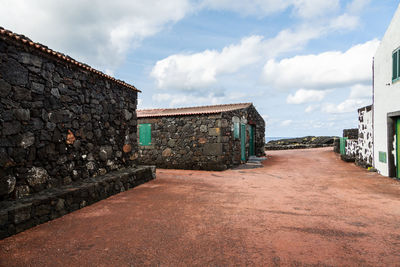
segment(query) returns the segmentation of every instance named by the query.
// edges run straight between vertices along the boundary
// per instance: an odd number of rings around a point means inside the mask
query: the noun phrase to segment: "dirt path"
[[[400,266],[400,182],[371,173],[352,164],[343,162],[328,148],[321,149],[269,152],[269,158],[264,163],[264,168],[218,172],[157,170],[157,179],[146,184],[6,239],[0,241],[0,266],[140,266],[145,265],[160,266],[325,266]]]

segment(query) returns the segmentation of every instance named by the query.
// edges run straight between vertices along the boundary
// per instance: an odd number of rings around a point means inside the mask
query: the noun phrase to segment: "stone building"
[[[343,136],[340,140],[340,146],[339,144],[340,149],[335,149],[335,152],[340,153],[343,160],[348,161],[355,161],[356,164],[365,168],[373,166],[373,120],[372,122],[373,114],[372,110],[374,106],[370,105],[358,109],[358,128],[351,129],[347,129],[343,130]]]
[[[153,178],[153,169],[130,168],[117,175],[106,176],[112,171],[133,166],[137,163],[137,126],[136,111],[138,90],[133,86],[116,79],[38,43],[33,42],[25,36],[15,34],[0,27],[0,196],[0,238],[23,230],[37,224],[57,217]]]
[[[358,146],[358,128],[353,128],[355,129],[344,129],[343,132],[343,136],[340,141],[340,152],[343,160],[347,161],[351,161],[354,162],[356,158],[357,154]]]
[[[139,162],[143,164],[154,164],[158,167],[163,168],[218,170],[223,170],[244,162],[252,155],[264,156],[265,134],[265,123],[263,119],[251,103],[232,104],[194,107],[185,108],[137,110],[139,143]]]

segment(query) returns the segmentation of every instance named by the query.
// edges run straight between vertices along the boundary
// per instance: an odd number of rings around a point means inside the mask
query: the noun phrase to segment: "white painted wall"
[[[359,120],[358,129],[359,134],[358,141],[358,148],[357,155],[358,161],[363,162],[371,166],[373,165],[373,154],[372,156],[373,148],[373,126],[372,122],[373,118],[373,114],[372,109],[368,110],[366,106],[365,108],[358,109]]]
[[[388,163],[383,163],[379,162],[379,151],[386,152],[387,156],[393,151],[388,151],[387,140],[387,113],[391,112],[400,111],[400,80],[392,84],[392,53],[396,48],[400,47],[400,4],[387,30],[375,55],[374,74],[375,78],[374,83],[374,164],[375,168],[383,175],[388,176]]]

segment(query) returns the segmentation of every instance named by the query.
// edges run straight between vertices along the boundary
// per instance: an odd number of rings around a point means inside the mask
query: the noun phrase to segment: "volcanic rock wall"
[[[32,47],[6,38],[1,37],[0,42],[0,194],[0,200],[21,198],[48,188],[52,188],[106,173],[119,167],[132,165],[137,158],[136,117],[137,92],[107,78]]]
[[[151,136],[152,144],[149,146],[139,146],[139,160],[141,164],[154,165],[160,168],[195,169],[212,170],[223,170],[241,163],[241,153],[240,138],[235,138],[233,133],[234,129],[234,122],[240,122],[246,124],[251,124],[255,126],[255,154],[259,156],[264,155],[265,131],[265,123],[254,107],[250,106],[249,108],[238,110],[214,114],[186,115],[179,116],[148,118],[139,118],[138,123],[151,123]],[[248,158],[249,150],[249,141],[247,137],[246,144],[246,153]],[[250,136],[247,131],[246,136]]]

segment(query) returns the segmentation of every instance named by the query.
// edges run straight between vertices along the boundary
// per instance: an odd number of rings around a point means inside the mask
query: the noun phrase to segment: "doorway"
[[[400,178],[400,120],[400,110],[395,112],[391,112],[387,114],[387,151],[384,151],[385,156],[387,152],[388,174],[389,177],[395,177]]]
[[[395,133],[396,135],[396,177],[399,178],[400,178],[400,157],[399,159],[400,153],[400,119],[398,116],[396,119]]]
[[[254,125],[249,125],[249,154],[250,156],[254,156],[255,154],[255,139],[254,137],[255,129]]]
[[[246,124],[241,123],[241,132],[240,130],[241,137],[241,159],[242,161],[246,161]]]

